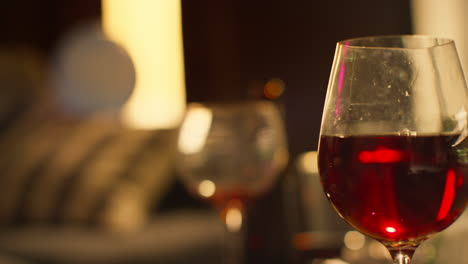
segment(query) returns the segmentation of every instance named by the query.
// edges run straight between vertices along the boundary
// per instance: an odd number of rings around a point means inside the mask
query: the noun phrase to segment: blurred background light
[[[213,196],[216,191],[216,187],[214,183],[212,181],[208,180],[204,180],[199,184],[198,189],[199,194],[203,196],[204,197],[208,198],[212,196]]]
[[[149,129],[162,128],[173,128],[178,125],[185,109],[185,78],[183,56],[181,9],[181,1],[151,0],[140,0],[136,1],[126,0],[102,0],[102,6],[103,28],[107,35],[126,49],[133,60],[136,72],[136,82],[134,91],[124,107],[122,115],[123,122],[130,127]]]
[[[242,217],[242,213],[240,209],[235,207],[233,207],[227,209],[225,221],[226,221],[226,225],[229,231],[233,232],[237,232],[241,229],[243,220]]]
[[[264,94],[266,98],[271,99],[278,99],[284,93],[285,89],[285,84],[283,80],[276,78],[270,80],[265,84],[264,89]]]
[[[299,170],[305,173],[312,173],[310,174],[318,173],[318,169],[317,158],[318,153],[315,151],[310,151],[302,154],[299,158],[298,167],[299,165]]]
[[[468,35],[466,32],[466,25],[468,22],[468,18],[466,15],[466,11],[468,8],[468,1],[462,0],[447,0],[443,1],[437,0],[411,0],[412,10],[413,30],[415,34],[431,35],[453,39],[455,41],[459,55],[461,59],[465,74],[468,69]]]
[[[120,110],[122,106],[129,98],[134,88],[135,82],[135,71],[133,63],[126,50],[106,37],[102,31],[100,20],[93,20],[77,24],[59,39],[50,64],[51,66],[49,80],[58,104],[63,112],[83,116],[102,111],[113,113]]]
[[[180,134],[178,143],[178,147],[181,152],[185,154],[194,154],[200,151],[204,145],[211,126],[212,118],[212,112],[207,108],[195,108],[189,111],[188,111],[180,130]]]
[[[365,244],[366,240],[364,235],[356,231],[349,231],[345,234],[344,239],[344,243],[346,247],[352,250],[358,250],[362,248]]]

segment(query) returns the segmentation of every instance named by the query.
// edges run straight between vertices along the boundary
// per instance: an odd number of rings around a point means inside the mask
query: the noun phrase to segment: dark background
[[[283,98],[285,106],[290,148],[292,155],[305,151],[316,149],[323,103],[336,42],[345,38],[381,34],[402,34],[411,33],[410,12],[409,1],[374,1],[368,0],[346,1],[234,1],[192,1],[188,0],[183,2],[187,89],[188,100],[219,99],[242,98],[246,93],[246,89],[271,78],[280,78],[286,83],[286,91]]]
[[[343,39],[368,35],[401,34],[411,33],[410,0],[356,0],[352,1],[338,0],[317,1],[307,0],[280,1],[274,0],[182,0],[184,48],[187,95],[188,102],[203,101],[241,100],[249,98],[251,90],[260,87],[270,79],[277,78],[283,80],[286,86],[285,93],[279,100],[284,106],[289,145],[292,162],[299,153],[316,149],[324,99],[336,42]],[[18,0],[2,2],[0,21],[0,48],[17,47],[35,48],[47,60],[52,56],[59,40],[73,27],[90,20],[98,20],[101,14],[100,0]],[[285,211],[282,194],[286,176],[282,178],[274,191],[258,202],[249,218],[249,258],[251,263],[284,263],[287,252],[275,249],[283,248],[282,243],[286,244],[284,230],[275,230],[274,225],[282,224]],[[175,203],[186,203],[189,199],[181,186],[176,185],[165,200],[167,208],[173,208]]]
[[[293,155],[316,148],[324,97],[336,42],[345,38],[381,34],[402,34],[411,33],[410,1],[404,0],[382,1],[363,0],[347,1],[342,0],[322,1],[312,1],[300,0],[292,1],[204,0],[198,1],[182,0],[184,41],[186,66],[187,101],[224,100],[245,99],[249,90],[273,78],[279,78],[286,83],[286,91],[282,99],[285,107],[290,149]],[[3,1],[0,19],[0,45],[25,45],[35,47],[47,57],[53,52],[58,40],[73,27],[90,19],[100,18],[100,0],[45,0],[41,1],[29,0]]]

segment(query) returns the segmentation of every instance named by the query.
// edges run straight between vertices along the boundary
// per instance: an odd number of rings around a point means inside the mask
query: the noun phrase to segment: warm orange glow
[[[285,89],[285,85],[283,81],[279,79],[272,79],[265,84],[264,89],[264,95],[269,99],[276,99],[280,97],[283,93]]]
[[[456,175],[454,170],[450,169],[447,173],[445,187],[443,196],[440,208],[439,209],[437,217],[437,220],[443,220],[448,214],[453,203],[455,196],[455,179]]]
[[[358,158],[361,163],[394,163],[399,162],[403,160],[405,156],[403,152],[396,150],[389,149],[385,149],[381,148],[383,149],[379,149],[372,151],[361,151],[359,154]]]
[[[312,243],[311,240],[310,235],[311,234],[303,232],[305,233],[297,233],[293,238],[293,244],[296,249],[301,250],[306,250],[310,249]]]
[[[173,128],[178,125],[185,110],[185,84],[182,40],[181,7],[180,1],[151,0],[102,0],[103,26],[107,35],[126,49],[134,62],[136,74],[136,82],[134,91],[125,106],[122,115],[123,122],[131,127],[152,129],[157,128]]]

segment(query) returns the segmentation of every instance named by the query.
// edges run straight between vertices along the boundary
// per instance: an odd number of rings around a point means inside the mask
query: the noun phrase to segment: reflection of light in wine
[[[208,108],[193,108],[188,111],[184,122],[180,130],[180,135],[178,145],[180,151],[185,154],[193,154],[199,152],[204,145],[211,125],[212,119],[212,113]]]
[[[438,212],[437,219],[439,221],[443,220],[449,213],[453,203],[455,196],[455,179],[456,175],[454,169],[449,169],[446,176],[446,181],[444,191],[440,208]]]
[[[208,198],[214,195],[216,188],[215,184],[211,181],[207,180],[204,180],[199,184],[198,189],[199,194],[206,198]]]
[[[228,230],[232,232],[236,232],[240,230],[242,225],[242,213],[240,209],[238,208],[229,208],[226,213],[226,225]]]
[[[387,149],[381,148],[383,149],[379,149],[372,151],[361,151],[359,154],[358,158],[361,163],[394,163],[399,162],[405,159],[405,155],[403,152],[396,150],[391,149]]]
[[[344,243],[346,247],[352,250],[358,250],[362,248],[364,246],[365,242],[365,236],[360,233],[356,231],[350,231],[348,232],[347,232],[344,238]]]
[[[395,233],[397,231],[395,227],[389,226],[387,227],[385,227],[386,232],[391,233]]]

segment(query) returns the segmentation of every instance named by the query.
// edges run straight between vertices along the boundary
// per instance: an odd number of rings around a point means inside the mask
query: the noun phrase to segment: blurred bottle
[[[342,249],[344,245],[344,236],[351,229],[334,211],[327,199],[321,187],[317,164],[317,152],[311,151],[299,155],[291,167],[284,186],[285,212],[288,231],[290,235],[290,263],[308,263],[313,260],[315,261],[339,258]]]

